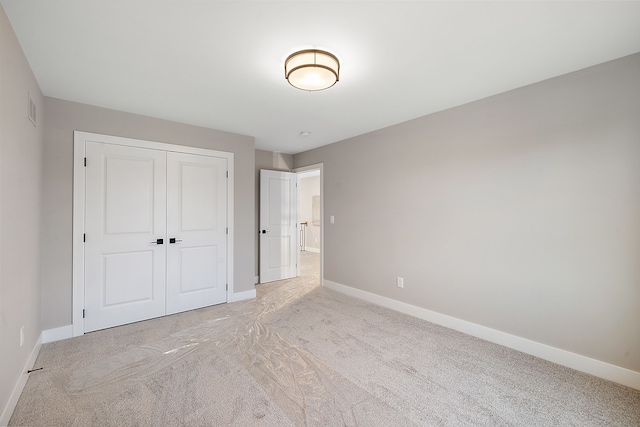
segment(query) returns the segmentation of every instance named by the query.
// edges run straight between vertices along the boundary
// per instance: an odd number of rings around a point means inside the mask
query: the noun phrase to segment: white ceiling
[[[73,0],[0,0],[13,26],[41,88],[46,96],[253,136],[257,148],[293,154],[640,51],[640,2],[590,2],[376,1],[301,1]],[[294,89],[284,80],[283,62],[290,53],[301,48],[320,48],[334,53],[341,61],[340,81],[330,90],[310,93]],[[300,137],[302,130],[312,132],[309,137]]]

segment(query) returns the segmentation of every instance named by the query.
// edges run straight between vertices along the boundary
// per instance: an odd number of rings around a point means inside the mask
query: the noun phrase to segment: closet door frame
[[[227,242],[227,278],[228,282],[227,301],[232,301],[231,297],[234,292],[234,279],[233,274],[234,222],[233,209],[234,170],[233,153],[207,149],[142,140],[77,131],[74,131],[73,192],[73,202],[72,271],[72,291],[73,295],[72,308],[72,333],[74,337],[84,335],[84,320],[83,316],[85,296],[85,272],[84,245],[85,223],[85,199],[86,189],[85,148],[86,142],[95,142],[168,151],[172,152],[201,155],[227,159],[228,170],[227,189],[227,225],[228,229]]]

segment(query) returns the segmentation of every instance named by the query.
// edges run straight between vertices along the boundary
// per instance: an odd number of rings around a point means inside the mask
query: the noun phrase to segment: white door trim
[[[320,225],[320,234],[321,238],[320,247],[320,280],[321,286],[324,286],[324,247],[325,243],[324,222],[324,178],[323,163],[320,163],[311,165],[292,169],[292,172],[297,173],[301,173],[307,171],[316,170],[320,170],[320,214],[321,218]]]
[[[84,326],[83,313],[85,296],[84,245],[85,221],[85,189],[86,185],[85,176],[86,170],[84,166],[85,150],[85,143],[89,141],[134,147],[164,150],[166,151],[226,158],[228,166],[229,176],[227,183],[227,222],[229,230],[227,241],[227,274],[228,282],[227,301],[230,301],[229,295],[233,295],[234,287],[233,267],[234,263],[233,255],[234,239],[233,193],[234,185],[234,157],[233,153],[207,149],[120,137],[83,132],[74,131],[73,191],[73,201],[72,272],[72,320],[73,336],[79,336],[84,334]]]

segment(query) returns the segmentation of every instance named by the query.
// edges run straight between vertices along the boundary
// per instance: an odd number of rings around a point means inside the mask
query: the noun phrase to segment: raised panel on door
[[[157,244],[157,239],[164,239],[166,228],[166,153],[162,151],[93,142],[86,142],[86,188],[85,299],[85,332],[91,331],[165,315],[165,278],[166,250],[164,245]]]
[[[168,152],[167,157],[167,180],[168,184],[167,217],[168,256],[167,273],[167,314],[174,313],[221,303],[227,301],[227,281],[227,160],[223,158]]]
[[[260,181],[260,282],[263,283],[295,277],[297,273],[297,191],[296,186],[297,176],[293,173],[267,170],[261,170]]]

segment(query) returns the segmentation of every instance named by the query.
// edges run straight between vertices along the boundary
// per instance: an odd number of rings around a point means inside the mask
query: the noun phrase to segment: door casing
[[[233,153],[157,142],[75,131],[74,136],[73,203],[73,221],[72,254],[73,263],[72,288],[73,297],[72,306],[72,324],[73,336],[79,336],[84,334],[84,323],[83,316],[85,293],[84,251],[85,215],[85,193],[86,189],[85,178],[86,171],[84,164],[86,142],[96,142],[135,147],[163,150],[173,152],[219,157],[227,159],[229,175],[227,182],[227,220],[229,228],[227,242],[227,265],[228,295],[232,295],[234,287],[233,267],[234,263],[233,256],[234,241],[233,236],[233,206],[234,170]]]

